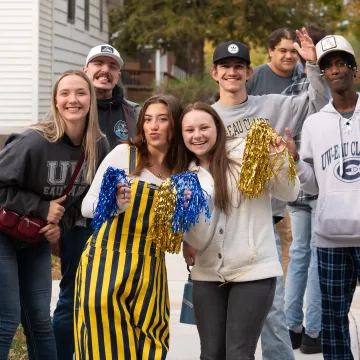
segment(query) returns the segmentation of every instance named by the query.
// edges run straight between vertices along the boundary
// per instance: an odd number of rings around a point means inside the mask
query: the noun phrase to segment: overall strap
[[[137,149],[135,146],[131,145],[129,147],[129,173],[131,173],[135,170],[137,163]]]

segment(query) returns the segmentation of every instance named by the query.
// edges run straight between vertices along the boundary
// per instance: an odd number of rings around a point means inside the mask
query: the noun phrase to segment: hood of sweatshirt
[[[358,141],[360,141],[360,109],[359,92],[358,94],[357,103],[353,114],[351,118],[344,118],[335,108],[333,104],[333,99],[331,99],[329,103],[320,110],[320,113],[325,113],[330,114],[336,118],[338,131],[338,143],[339,149],[342,149],[343,143],[343,134],[355,127]],[[340,151],[340,177],[343,177],[344,171],[344,167],[343,165],[344,161],[343,157],[343,153],[344,152]]]
[[[106,109],[110,107],[117,107],[121,105],[123,101],[124,97],[124,93],[122,88],[120,86],[116,85],[113,90],[112,93],[112,97],[109,99],[97,99],[97,104],[99,108]]]

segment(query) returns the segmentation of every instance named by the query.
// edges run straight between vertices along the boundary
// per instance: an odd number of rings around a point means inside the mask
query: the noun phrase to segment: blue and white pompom
[[[117,184],[122,183],[127,184],[130,188],[130,183],[124,170],[112,167],[108,167],[103,176],[99,197],[98,202],[91,225],[97,231],[102,225],[106,221],[116,214],[117,210],[117,201],[116,197],[117,191]]]
[[[173,175],[167,179],[160,185],[156,205],[155,205],[153,222],[148,235],[148,239],[154,242],[159,249],[173,253],[179,253],[181,246],[182,234],[186,232],[199,221],[200,214],[204,211],[205,221],[210,220],[210,213],[206,199],[208,195],[201,187],[197,175],[189,172]],[[190,198],[187,198],[187,190],[191,191]]]
[[[183,172],[183,173],[172,175],[171,178],[172,182],[175,186],[177,195],[175,208],[172,220],[172,231],[184,233],[188,232],[191,226],[195,226],[199,219],[201,213],[204,212],[205,217],[205,221],[210,220],[210,212],[206,200],[209,195],[201,187],[200,183],[196,174],[191,172]],[[188,200],[185,194],[188,189],[192,192]],[[185,203],[188,206],[184,206]]]

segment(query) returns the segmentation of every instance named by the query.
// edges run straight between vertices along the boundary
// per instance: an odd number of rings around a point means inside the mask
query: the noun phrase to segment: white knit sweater
[[[207,170],[192,163],[189,170],[197,173],[201,186],[212,198],[208,200],[211,212],[211,220],[205,223],[203,214],[198,224],[194,227],[184,236],[184,240],[197,249],[195,264],[191,272],[191,278],[194,280],[223,282],[228,281],[244,282],[274,277],[282,275],[282,269],[278,258],[273,228],[270,195],[284,201],[294,201],[297,197],[299,190],[299,181],[297,177],[294,185],[287,179],[288,162],[286,158],[286,163],[278,175],[271,179],[265,191],[257,198],[250,200],[240,196],[237,187],[238,178],[234,178],[229,173],[228,184],[231,195],[232,210],[227,216],[213,205],[214,183],[212,176]],[[235,138],[227,141],[227,148],[229,152],[229,157],[241,164],[245,141],[241,138]]]

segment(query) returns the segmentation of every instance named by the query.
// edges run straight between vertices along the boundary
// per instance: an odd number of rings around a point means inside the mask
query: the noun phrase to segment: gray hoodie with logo
[[[300,155],[300,160],[297,165],[301,187],[305,192],[319,196],[317,206],[315,229],[317,246],[325,248],[348,247],[360,247],[360,119],[360,103],[359,96],[353,116],[349,119],[343,118],[339,112],[335,109],[331,101],[318,113],[312,115],[304,123],[302,134],[302,143]]]

